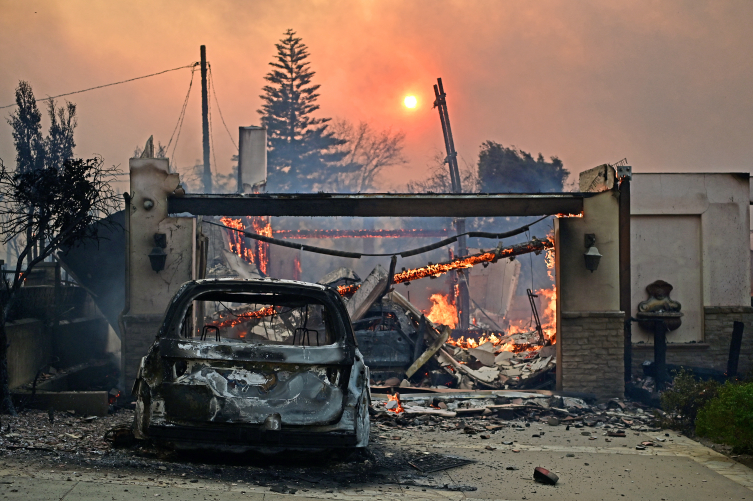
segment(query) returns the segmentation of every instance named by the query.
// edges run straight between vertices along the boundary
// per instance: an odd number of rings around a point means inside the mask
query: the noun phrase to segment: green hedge
[[[706,403],[699,411],[695,422],[697,435],[707,437],[717,442],[732,446],[735,452],[746,452],[753,451],[753,383],[744,383],[728,382],[719,388],[718,395]]]
[[[675,374],[672,388],[662,393],[661,398],[661,406],[668,414],[660,424],[666,427],[683,430],[687,433],[692,433],[698,412],[705,405],[715,397],[720,386],[717,382],[712,380],[706,381],[697,380],[690,372],[680,369]]]

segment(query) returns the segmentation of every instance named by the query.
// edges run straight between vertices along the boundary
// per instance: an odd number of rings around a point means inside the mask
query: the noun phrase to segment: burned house
[[[445,322],[413,307],[396,284],[440,275],[451,270],[432,266],[384,273],[359,312],[350,311],[358,342],[373,365],[376,383],[415,372],[422,367],[429,384],[454,376],[455,384],[481,388],[512,388],[539,371],[549,372],[556,366],[556,389],[590,392],[602,398],[623,396],[625,381],[653,354],[653,333],[629,321],[637,316],[638,303],[646,299],[645,287],[656,280],[676,281],[672,297],[684,304],[682,326],[668,333],[667,363],[720,368],[726,361],[733,322],[747,314],[750,295],[747,238],[748,177],[716,174],[717,187],[680,204],[667,195],[657,196],[655,185],[670,185],[651,178],[664,175],[635,174],[631,196],[630,169],[602,166],[587,174],[581,193],[521,195],[282,195],[254,193],[231,195],[188,195],[181,189],[178,174],[170,173],[167,159],[131,159],[131,190],[129,198],[126,302],[122,317],[124,382],[134,381],[138,365],[151,344],[169,299],[183,282],[214,276],[252,278],[260,273],[285,278],[300,278],[300,255],[308,245],[274,237],[269,216],[434,217],[554,216],[554,233],[547,241],[556,283],[547,303],[536,302],[546,320],[526,331],[511,328],[509,311],[521,311],[521,298],[515,295],[515,262],[501,244],[496,251],[478,251],[470,261],[448,260],[454,269],[469,270],[471,295],[476,290],[473,318],[480,326],[481,335],[453,332],[439,343]],[[345,300],[370,279],[342,269],[321,281],[341,290]],[[665,252],[651,240],[673,225],[672,252]],[[722,246],[700,235],[723,230],[730,245]],[[691,175],[677,177],[680,186],[702,185],[704,178]],[[712,213],[728,214],[728,227],[710,222]],[[427,362],[413,367],[433,344],[439,344]],[[241,176],[255,179],[264,175],[250,172],[241,161]],[[706,263],[700,272],[689,255],[691,251]],[[744,370],[750,350],[745,342],[740,370]],[[512,269],[509,279],[488,270]],[[702,340],[722,336],[714,346]],[[254,168],[259,170],[264,159],[255,159]],[[226,257],[222,263],[213,261],[219,253]],[[685,283],[696,275],[692,289]],[[711,260],[711,248],[721,257]],[[333,268],[319,271],[322,278]],[[493,262],[488,268],[473,265]]]
[[[127,225],[129,229],[126,306],[123,316],[123,372],[125,381],[133,381],[141,359],[149,349],[170,298],[182,283],[207,276],[207,241],[201,220],[222,215],[228,218],[278,216],[382,216],[411,217],[573,215],[556,219],[553,243],[557,281],[556,355],[552,353],[550,361],[557,360],[557,386],[568,389],[588,389],[604,396],[621,396],[624,367],[621,352],[595,361],[602,369],[598,381],[590,381],[594,371],[578,361],[584,348],[579,342],[569,343],[570,325],[595,324],[588,332],[592,343],[603,337],[602,345],[614,343],[613,352],[622,346],[622,336],[614,334],[621,326],[618,291],[613,284],[618,281],[618,249],[616,232],[619,209],[614,192],[537,195],[418,195],[406,196],[372,195],[280,195],[258,194],[222,195],[187,195],[182,192],[177,174],[170,173],[167,159],[131,159],[131,187]],[[464,372],[471,379],[498,385],[500,369],[496,365],[473,368],[456,359],[454,370]],[[596,234],[599,250],[603,256],[597,270],[591,273],[583,264],[584,234]],[[414,339],[402,362],[415,362],[417,351],[414,334],[388,328],[381,330],[406,341]],[[512,256],[485,251],[487,262],[502,260]],[[370,314],[362,325],[356,316],[356,325],[368,332],[368,318],[375,319],[376,310],[362,312]],[[442,270],[429,268],[413,279],[441,274]],[[164,256],[158,270],[153,265],[155,255]],[[436,339],[425,336],[422,343],[428,348]],[[445,352],[452,359],[456,347],[449,345]],[[473,264],[455,264],[464,270]],[[444,366],[452,366],[454,360],[446,360]],[[278,247],[270,245],[270,256]],[[573,328],[573,336],[577,338],[579,329]],[[154,234],[167,236],[157,241]],[[501,305],[494,314],[504,313]],[[398,325],[401,318],[393,311]]]

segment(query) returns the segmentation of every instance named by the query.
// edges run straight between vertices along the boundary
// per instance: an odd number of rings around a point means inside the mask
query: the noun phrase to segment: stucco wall
[[[195,257],[196,220],[192,218],[167,218],[167,198],[179,185],[178,174],[168,172],[168,159],[130,159],[131,193],[129,268],[130,294],[129,298],[130,314],[162,314],[172,296],[180,285],[194,277]],[[152,270],[148,255],[154,249],[154,233],[165,233],[167,237],[166,260],[165,269],[158,273]],[[144,204],[149,200],[154,204],[150,209]]]
[[[140,158],[130,160],[130,183],[131,189],[130,220],[128,226],[128,273],[127,312],[123,317],[123,328],[121,350],[121,368],[125,387],[129,389],[133,382],[141,357],[145,356],[156,335],[166,307],[180,285],[196,277],[196,219],[190,217],[168,218],[167,207],[167,197],[175,191],[180,182],[178,174],[169,172],[168,159]],[[159,272],[153,270],[148,256],[155,245],[154,233],[165,233],[167,238],[165,269]]]
[[[701,219],[700,247],[702,264],[701,293],[703,306],[750,306],[750,239],[749,235],[750,221],[749,205],[750,201],[749,177],[747,173],[691,174],[661,174],[635,173],[632,182],[631,216],[695,216]],[[647,245],[659,246],[665,244],[666,233],[662,230],[654,231],[653,239],[647,238]],[[645,248],[633,245],[631,255],[633,262],[632,273],[636,273],[636,266],[640,261]],[[679,235],[684,244],[693,246],[700,245],[695,234]],[[674,285],[673,279],[686,270],[678,269],[661,278]],[[631,225],[640,223],[643,219],[631,218]]]
[[[557,218],[556,239],[557,237],[558,267],[555,272],[558,280],[558,290],[562,290],[564,294],[558,294],[558,311],[619,311],[619,249],[618,218],[619,208],[618,193],[609,191],[584,199],[584,216],[579,218]],[[597,271],[589,272],[585,267],[584,254],[587,250],[584,245],[585,235],[593,233],[596,237],[596,246],[602,256]]]
[[[645,289],[647,285],[657,280],[664,280],[675,286],[670,296],[681,303],[684,315],[681,326],[676,330],[668,333],[668,342],[697,342],[703,340],[702,254],[701,237],[701,215],[658,215],[656,216],[631,216],[631,223],[631,309],[634,317],[639,303],[647,299],[648,295]],[[632,334],[633,342],[653,342],[653,334],[634,323]]]
[[[624,393],[624,343],[623,328],[624,314],[619,307],[619,245],[618,224],[619,206],[618,193],[609,191],[584,199],[584,214],[582,218],[560,218],[555,221],[557,307],[557,389],[590,392],[601,398],[621,397]],[[590,233],[596,234],[596,246],[602,255],[597,271],[590,272],[586,269],[583,255],[586,251],[584,236]]]
[[[637,173],[633,175],[631,208],[632,314],[636,312],[638,302],[646,298],[645,286],[657,279],[665,280],[675,287],[671,296],[682,304],[683,324],[678,330],[668,334],[667,363],[726,371],[732,325],[736,319],[746,324],[738,370],[743,373],[753,368],[753,310],[750,306],[751,286],[751,255],[750,184],[748,173],[680,174],[649,174]],[[652,337],[634,324],[633,342],[644,342],[633,346],[633,370],[640,375],[640,364],[645,360],[653,360]]]

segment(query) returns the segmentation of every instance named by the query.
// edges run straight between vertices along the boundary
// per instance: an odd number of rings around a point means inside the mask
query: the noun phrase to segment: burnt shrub
[[[715,380],[702,381],[697,379],[689,372],[681,368],[676,373],[672,388],[661,394],[661,408],[667,413],[660,425],[668,427],[678,429],[692,434],[698,413],[706,404],[716,396],[720,385]]]
[[[719,388],[717,396],[707,402],[697,414],[696,425],[696,434],[733,447],[733,452],[753,452],[753,383],[744,383],[728,382]]]

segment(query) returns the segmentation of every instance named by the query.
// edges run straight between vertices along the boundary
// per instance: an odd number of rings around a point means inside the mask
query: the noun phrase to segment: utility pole
[[[455,150],[450,123],[445,94],[441,78],[439,78],[434,86],[435,98],[434,106],[438,108],[447,154],[446,161],[449,167],[452,193],[462,193],[462,189],[457,160],[457,154]],[[460,304],[459,327],[463,330],[467,330],[470,325],[470,314],[469,273],[464,271],[461,279],[458,284],[458,297]],[[457,255],[464,258],[467,254],[466,236],[460,236],[457,241]],[[457,234],[465,234],[465,218],[457,218],[455,222]]]
[[[201,80],[202,110],[202,125],[203,147],[203,164],[204,168],[203,175],[203,179],[204,193],[212,193],[212,184],[210,162],[209,124],[208,117],[208,98],[206,48],[204,45],[200,45]]]

